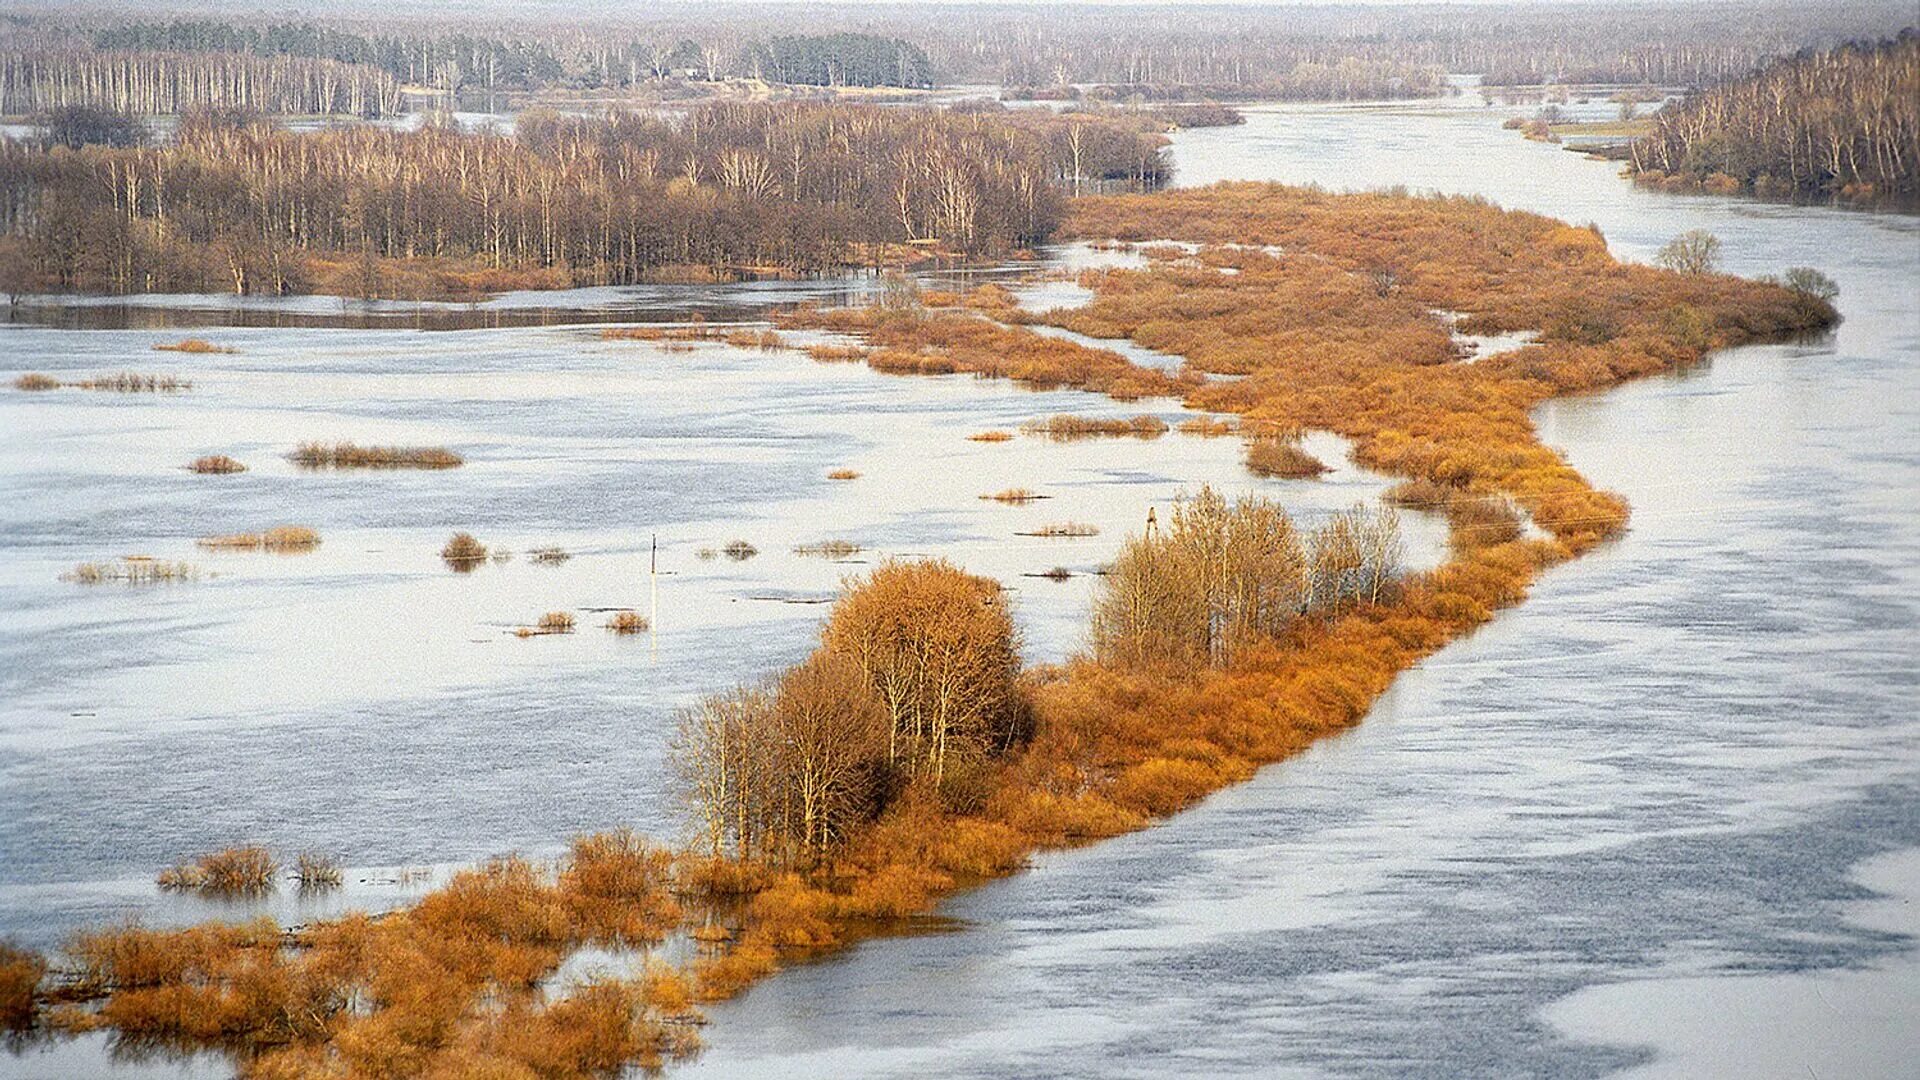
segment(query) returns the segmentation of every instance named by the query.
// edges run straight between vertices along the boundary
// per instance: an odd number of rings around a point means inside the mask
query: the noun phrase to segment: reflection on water
[[[1401,678],[1360,727],[1146,832],[1043,858],[1033,872],[960,896],[942,910],[972,926],[957,936],[869,943],[836,960],[786,973],[716,1011],[708,1052],[684,1076],[1592,1076],[1635,1065],[1672,1075],[1903,1076],[1920,1054],[1913,923],[1854,918],[1882,892],[1911,897],[1912,854],[1920,845],[1920,616],[1920,523],[1910,499],[1920,484],[1920,220],[1636,191],[1599,164],[1499,129],[1504,112],[1468,99],[1407,105],[1256,108],[1246,126],[1176,135],[1182,183],[1237,177],[1470,192],[1603,228],[1617,254],[1643,260],[1677,232],[1707,227],[1723,239],[1730,270],[1748,275],[1813,264],[1841,281],[1844,325],[1822,342],[1740,349],[1688,373],[1547,406],[1538,418],[1547,441],[1636,507],[1629,536],[1544,578],[1529,601]],[[1844,1019],[1805,1000],[1833,989]]]

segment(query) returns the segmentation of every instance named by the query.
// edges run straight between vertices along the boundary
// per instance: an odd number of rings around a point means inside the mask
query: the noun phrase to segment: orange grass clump
[[[202,339],[189,338],[173,343],[156,343],[152,348],[157,351],[175,352],[193,354],[230,354],[238,351],[230,347],[223,347]]]
[[[190,471],[201,474],[232,474],[246,471],[246,466],[230,456],[217,454],[203,456],[196,459],[187,466]]]
[[[32,1026],[37,1010],[37,994],[39,985],[48,970],[44,957],[0,940],[0,1031],[25,1029]]]
[[[1055,347],[974,312],[811,312],[796,317],[940,367],[1071,385],[1115,394],[1182,393],[1190,406],[1259,422],[1259,431],[1331,430],[1352,440],[1360,462],[1411,481],[1405,501],[1445,510],[1454,529],[1446,564],[1369,585],[1354,571],[1391,563],[1391,523],[1345,515],[1291,548],[1305,564],[1267,557],[1214,499],[1194,499],[1162,540],[1131,542],[1150,557],[1180,529],[1223,529],[1230,581],[1147,593],[1148,608],[1197,628],[1217,627],[1213,603],[1240,628],[1227,648],[1115,661],[1097,654],[1022,673],[1015,641],[956,673],[994,673],[947,704],[970,740],[932,765],[909,740],[896,785],[860,788],[865,772],[834,773],[835,790],[859,797],[802,845],[733,851],[725,823],[678,859],[622,843],[609,855],[621,871],[584,880],[510,859],[465,872],[407,912],[316,923],[289,950],[272,924],[101,932],[72,945],[99,1011],[57,1011],[53,1024],[264,1049],[249,1065],[257,1074],[558,1075],[667,1060],[693,1045],[681,1022],[693,999],[723,999],[777,969],[897,925],[966,883],[1017,870],[1033,850],[1126,833],[1358,722],[1398,673],[1524,598],[1536,574],[1619,533],[1628,519],[1624,500],[1593,488],[1535,433],[1528,413],[1543,400],[1697,362],[1708,350],[1821,329],[1837,318],[1828,305],[1767,283],[1617,264],[1596,233],[1474,199],[1344,195],[1258,183],[1074,201],[1070,227],[1082,237],[1246,245],[1099,275],[1090,305],[1046,316],[1072,328],[1180,354],[1197,370],[1248,376],[1204,385]],[[689,714],[688,729],[721,750],[757,723],[776,770],[708,769],[692,791],[798,830],[811,818],[806,785],[763,787],[765,776],[802,778],[850,745],[864,762],[895,753],[870,730],[877,694],[883,716],[933,716],[914,695],[941,682],[892,678],[953,656],[967,626],[999,618],[1000,596],[945,567],[903,564],[849,588],[829,619],[819,654],[771,686],[721,696]],[[614,933],[657,940],[676,928],[698,936],[689,971],[586,987],[548,1003],[532,989],[578,944]],[[1435,309],[1465,312],[1479,331],[1542,329],[1535,346],[1461,366]],[[1263,524],[1254,537],[1282,534],[1275,511],[1252,503],[1231,512]],[[1135,606],[1110,593],[1106,619],[1125,621]],[[1547,535],[1514,539],[1522,511]],[[866,655],[872,666],[850,668],[833,656]],[[859,671],[887,676],[862,690]]]
[[[180,891],[197,891],[222,895],[250,895],[272,890],[279,867],[265,848],[254,846],[229,849],[203,856],[194,862],[180,864],[162,871],[156,879],[162,889]]]
[[[858,479],[861,474],[855,470],[842,468],[833,470],[827,473],[827,478],[831,480],[842,481],[848,481]]]
[[[1248,470],[1260,476],[1299,479],[1316,477],[1328,471],[1329,467],[1305,451],[1294,441],[1280,438],[1256,438],[1248,441],[1246,459]]]
[[[1009,488],[996,493],[981,495],[979,499],[1013,505],[1020,505],[1048,497],[1024,488]]]
[[[321,539],[315,530],[301,526],[278,526],[259,533],[242,533],[199,538],[198,546],[214,549],[289,552],[307,551],[319,545]]]
[[[468,532],[456,532],[440,550],[440,557],[452,567],[459,570],[470,570],[487,558],[488,548]]]
[[[1165,421],[1150,415],[1141,415],[1128,419],[1087,417],[1062,414],[1028,422],[1021,427],[1024,432],[1060,441],[1099,437],[1134,437],[1144,439],[1158,438],[1170,429]]]
[[[295,464],[309,468],[389,468],[446,469],[461,466],[465,460],[457,453],[437,447],[362,446],[349,442],[329,444],[307,442],[301,444],[289,457]]]
[[[988,430],[967,435],[969,441],[988,443],[995,443],[1011,441],[1015,436],[1010,432],[999,430]]]
[[[27,391],[45,391],[59,388],[62,384],[57,378],[40,373],[24,373],[14,380],[13,385],[16,390]]]
[[[641,633],[651,628],[648,618],[635,611],[627,610],[613,613],[605,624],[606,628],[617,634],[628,635]]]

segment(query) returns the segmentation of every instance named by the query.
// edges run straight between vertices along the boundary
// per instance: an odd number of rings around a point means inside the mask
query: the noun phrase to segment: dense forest
[[[0,52],[0,115],[21,115],[68,107],[87,106],[145,115],[177,114],[201,108],[244,109],[276,114],[336,114],[375,119],[401,110],[399,86],[391,76],[369,67],[325,59],[219,53],[144,52],[53,50]]]
[[[1156,188],[1167,176],[1162,136],[1116,118],[1034,111],[893,109],[839,105],[714,104],[671,121],[631,113],[593,119],[524,114],[513,136],[430,125],[413,132],[361,125],[299,134],[256,119],[213,113],[191,114],[163,147],[82,147],[10,141],[0,148],[0,282],[10,291],[139,291],[328,292],[358,295],[444,294],[512,287],[628,283],[674,274],[806,273],[923,253],[1001,254],[1046,240],[1060,219],[1064,194],[1089,187]],[[394,273],[432,271],[401,286]]]
[[[730,7],[724,22],[702,7],[668,4],[637,14],[587,15],[562,27],[495,16],[423,25],[386,20],[376,6],[347,4],[327,22],[124,21],[102,16],[57,22],[27,18],[0,29],[0,41],[16,48],[203,53],[332,60],[383,72],[402,83],[458,93],[626,90],[678,80],[754,79],[804,85],[921,87],[932,83],[1002,85],[1032,97],[1100,87],[1108,96],[1340,99],[1421,96],[1439,90],[1444,72],[1480,73],[1493,85],[1593,82],[1704,86],[1740,76],[1777,55],[1897,32],[1912,19],[1909,7],[1872,0],[1825,5],[1784,3],[1635,5],[1629,12],[1606,4],[1416,8],[1320,7],[1123,8],[807,6],[803,23],[791,7]]]
[[[1896,39],[1804,53],[1775,63],[1747,77],[1699,92],[1653,116],[1653,131],[1632,143],[1632,162],[1637,178],[1646,183],[1776,195],[1825,192],[1864,196],[1920,194],[1920,32],[1905,31]]]

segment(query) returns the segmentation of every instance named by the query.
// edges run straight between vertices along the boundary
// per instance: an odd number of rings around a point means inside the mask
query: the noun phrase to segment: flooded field
[[[159,923],[264,910],[286,920],[416,895],[447,867],[503,852],[553,852],[571,833],[626,824],[669,837],[678,826],[662,762],[677,710],[702,695],[779,670],[802,655],[840,580],[889,555],[942,556],[1010,586],[1030,659],[1061,659],[1080,645],[1095,574],[1149,510],[1201,485],[1278,494],[1305,520],[1375,498],[1386,483],[1349,465],[1340,439],[1314,435],[1306,445],[1336,469],[1310,483],[1254,479],[1234,438],[969,441],[967,435],[1057,413],[1181,416],[1176,402],[1119,403],[1081,392],[1036,393],[1004,382],[878,375],[861,365],[815,363],[799,350],[603,340],[594,325],[434,331],[246,326],[196,331],[234,352],[192,355],[153,350],[180,335],[146,328],[78,331],[27,324],[0,329],[7,379],[32,370],[66,381],[124,369],[169,372],[193,383],[176,394],[108,394],[75,389],[0,394],[0,423],[16,435],[0,453],[0,582],[11,615],[0,632],[0,933],[47,947],[74,927],[135,914]],[[349,865],[349,888],[316,898],[289,891],[244,906],[158,893],[152,874],[175,860],[243,841],[333,854]],[[446,470],[307,470],[285,456],[305,440],[450,447],[466,464]],[[132,555],[190,563],[197,580],[141,586],[61,580],[78,564]],[[319,547],[294,554],[205,549],[196,539],[279,525],[316,529]],[[592,300],[680,312],[765,301],[761,285]],[[1438,520],[1404,514],[1410,562],[1432,565],[1444,539]],[[438,553],[454,530],[472,532],[495,556],[457,572]],[[575,633],[520,639],[512,632],[555,610],[576,615]],[[650,616],[652,633],[616,636],[602,626],[615,608]],[[183,466],[216,452],[246,464],[243,474],[197,475]],[[1057,521],[1094,525],[1092,537],[1021,536]],[[1011,487],[1045,496],[1020,506],[980,498]],[[857,546],[853,552],[796,551],[832,540]],[[262,307],[319,308],[339,301],[302,300]],[[568,556],[553,564],[531,558],[551,546]],[[219,312],[211,297],[180,306]],[[1059,266],[1097,256],[1075,248]]]
[[[1432,104],[1257,108],[1245,127],[1180,133],[1175,143],[1183,183],[1246,178],[1468,192],[1603,228],[1616,255],[1643,260],[1684,229],[1712,229],[1737,274],[1816,265],[1840,281],[1843,324],[1830,339],[1724,353],[1699,370],[1551,405],[1537,418],[1548,442],[1635,507],[1629,536],[1542,579],[1527,602],[1403,676],[1360,727],[1152,829],[1065,854],[945,905],[965,932],[868,944],[841,959],[784,974],[715,1012],[708,1052],[682,1076],[1599,1076],[1905,1076],[1920,1053],[1920,961],[1910,909],[1920,886],[1920,716],[1913,704],[1920,661],[1920,527],[1910,497],[1920,486],[1920,219],[1635,191],[1608,165],[1521,139],[1473,97]]]
[[[714,1011],[706,1055],[676,1076],[1595,1075],[1623,1068],[1697,1076],[1716,1045],[1753,1028],[1771,1033],[1746,1075],[1893,1075],[1919,1052],[1913,926],[1888,897],[1913,896],[1920,835],[1920,612],[1920,447],[1920,219],[1633,191],[1607,165],[1522,139],[1474,97],[1390,106],[1253,108],[1248,125],[1177,135],[1182,183],[1245,178],[1470,192],[1603,228],[1616,255],[1641,260],[1684,229],[1711,228],[1739,274],[1813,264],[1839,281],[1844,324],[1829,339],[1726,353],[1694,372],[1551,405],[1537,418],[1548,441],[1636,508],[1630,536],[1543,578],[1530,601],[1405,675],[1362,726],[1152,829],[1065,854],[944,905],[961,932],[879,941],[781,975]],[[157,924],[262,908],[283,919],[404,901],[450,867],[507,850],[550,853],[569,833],[623,824],[671,833],[663,753],[677,707],[800,658],[839,578],[886,554],[940,555],[1011,585],[1029,657],[1058,659],[1079,645],[1094,570],[1153,507],[1201,484],[1277,495],[1306,520],[1379,493],[1325,436],[1307,444],[1336,471],[1310,483],[1254,480],[1234,439],[969,442],[967,434],[1054,413],[1176,416],[1177,408],[954,377],[896,378],[783,351],[601,340],[595,320],[750,318],[767,305],[858,291],[859,282],[514,295],[485,305],[358,310],[335,299],[249,306],[160,298],[65,309],[0,329],[0,368],[72,378],[130,368],[191,378],[184,394],[0,393],[0,595],[0,933],[43,948],[75,926],[135,915]],[[350,885],[322,902],[288,891],[239,911],[156,892],[151,875],[166,862],[239,841],[340,856]],[[283,456],[306,439],[449,446],[467,464],[443,471],[303,472]],[[134,554],[195,563],[200,580],[142,587],[60,581],[76,563]],[[320,547],[290,555],[204,551],[195,538],[282,524],[316,528]],[[100,1069],[104,1043],[85,1039],[0,1058],[0,1074],[54,1075]],[[515,555],[459,574],[437,556],[456,528]],[[128,1074],[222,1074],[220,1060],[119,1060]],[[151,351],[184,326],[237,352],[196,357]],[[579,616],[574,634],[517,639],[510,631],[556,609]],[[612,607],[656,615],[653,634],[619,638],[599,625]],[[1404,516],[1416,565],[1439,553],[1434,523]],[[1097,525],[1098,536],[1049,540],[1016,534],[1065,519]],[[181,467],[209,452],[241,459],[247,473],[203,477]],[[1842,1026],[1806,1003],[1829,992],[1861,1005]],[[1085,298],[1076,286],[1047,281],[1028,293],[1038,307]],[[792,548],[833,538],[863,549],[837,563]],[[1051,497],[1019,507],[977,497],[1016,485]],[[555,566],[528,560],[543,545],[572,555]],[[738,538],[758,552],[737,562],[720,551]]]

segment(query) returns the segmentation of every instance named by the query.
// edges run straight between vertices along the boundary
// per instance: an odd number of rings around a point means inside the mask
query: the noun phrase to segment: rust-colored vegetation
[[[22,391],[45,391],[57,389],[62,385],[58,379],[43,373],[24,373],[16,378],[13,383],[14,389]]]
[[[157,876],[157,884],[163,889],[177,891],[193,891],[219,895],[249,895],[270,891],[274,886],[279,867],[266,849],[255,846],[228,849],[203,856],[191,863],[182,863],[164,870]]]
[[[47,971],[46,959],[34,952],[17,947],[6,941],[0,941],[0,1032],[30,1028],[36,1016],[38,988]]]
[[[511,859],[463,873],[408,912],[315,924],[286,949],[274,925],[107,931],[72,944],[98,1009],[57,1009],[55,1025],[264,1049],[248,1066],[258,1075],[557,1075],[656,1063],[693,1045],[681,1022],[694,999],[724,998],[777,968],[893,926],[967,883],[1019,869],[1036,848],[1079,843],[1135,829],[1359,721],[1397,673],[1522,599],[1538,572],[1618,534],[1628,518],[1623,500],[1595,489],[1535,435],[1528,412],[1545,399],[1695,362],[1708,350],[1831,325],[1832,308],[1777,285],[1615,263],[1597,233],[1470,199],[1351,195],[1244,183],[1150,197],[1103,196],[1075,202],[1073,227],[1084,236],[1146,242],[1169,236],[1282,250],[1215,250],[1100,275],[1092,304],[1047,318],[1182,355],[1198,370],[1248,375],[1243,381],[1179,385],[1191,406],[1257,423],[1257,431],[1331,430],[1352,440],[1359,461],[1406,480],[1398,501],[1445,511],[1454,527],[1448,562],[1428,573],[1402,574],[1392,511],[1351,510],[1312,530],[1297,530],[1274,503],[1199,492],[1177,505],[1154,534],[1130,537],[1097,589],[1091,651],[1063,665],[1026,670],[999,585],[938,562],[885,562],[842,592],[811,657],[772,681],[713,696],[685,714],[674,757],[699,837],[678,860],[627,836],[598,853],[580,841],[557,874]],[[677,927],[698,943],[690,972],[587,987],[547,1004],[532,991],[570,949],[590,940],[658,941]],[[806,315],[903,352],[954,337],[949,360],[979,337],[1024,350],[1023,333],[971,313],[876,314]],[[1466,312],[1478,331],[1546,330],[1534,346],[1461,366],[1435,309]],[[1097,383],[1120,393],[1169,381],[1101,363]],[[1232,259],[1240,274],[1214,273],[1208,261]],[[1522,512],[1546,535],[1517,535]]]
[[[319,534],[313,529],[302,526],[277,526],[258,533],[239,533],[200,538],[197,542],[200,547],[222,550],[268,551],[286,553],[310,551],[320,544]]]
[[[979,499],[1013,505],[1021,505],[1049,497],[1025,488],[1009,488],[998,492],[981,495]]]
[[[174,352],[192,354],[230,354],[238,351],[230,347],[221,346],[200,338],[188,338],[174,343],[156,343],[152,348],[156,351]]]
[[[116,562],[95,562],[81,563],[62,577],[67,580],[83,584],[123,583],[137,585],[160,584],[198,580],[199,569],[187,562],[158,560],[143,556],[127,556]]]
[[[344,884],[344,874],[338,860],[326,855],[313,853],[302,853],[297,858],[292,873],[302,890],[317,891],[337,888]]]
[[[456,532],[443,547],[440,552],[440,557],[453,569],[464,572],[470,571],[487,559],[488,548],[474,536],[465,532]]]
[[[1329,471],[1329,467],[1302,449],[1295,438],[1264,436],[1250,439],[1247,444],[1246,461],[1248,470],[1259,476],[1299,479],[1313,478]]]
[[[1060,414],[1023,423],[1022,431],[1028,434],[1061,441],[1100,437],[1133,437],[1143,439],[1153,439],[1165,434],[1170,429],[1166,422],[1155,416],[1142,414],[1128,419],[1090,417]]]
[[[860,362],[867,358],[869,351],[861,347],[824,344],[808,346],[806,352],[815,361],[826,363],[837,363]]]
[[[533,627],[521,626],[514,631],[515,635],[522,638],[550,635],[569,634],[574,631],[576,624],[576,617],[570,613],[562,611],[555,611],[544,614]]]
[[[465,460],[458,454],[441,447],[364,446],[349,442],[332,443],[307,442],[301,444],[288,458],[296,464],[306,468],[443,469],[459,467]]]
[[[201,474],[214,474],[219,475],[232,474],[246,471],[246,466],[232,457],[220,453],[197,458],[187,466],[190,471]]]
[[[967,435],[968,440],[985,443],[997,443],[1010,441],[1015,437],[1013,433],[1002,430],[987,430]]]
[[[771,351],[782,347],[784,343],[777,331],[766,329],[744,330],[731,333],[725,338],[726,343],[736,347],[757,349],[763,351]]]
[[[1235,433],[1238,429],[1238,425],[1230,419],[1207,416],[1202,416],[1182,420],[1175,426],[1179,432],[1203,437],[1218,437]]]
[[[649,619],[636,611],[622,610],[611,614],[605,624],[605,628],[617,634],[624,635],[638,634],[650,629]]]
[[[843,468],[830,471],[826,474],[828,479],[839,481],[848,481],[858,479],[861,474],[855,470]]]
[[[721,550],[730,560],[740,562],[750,559],[758,554],[758,548],[744,539],[735,539],[724,546]]]

